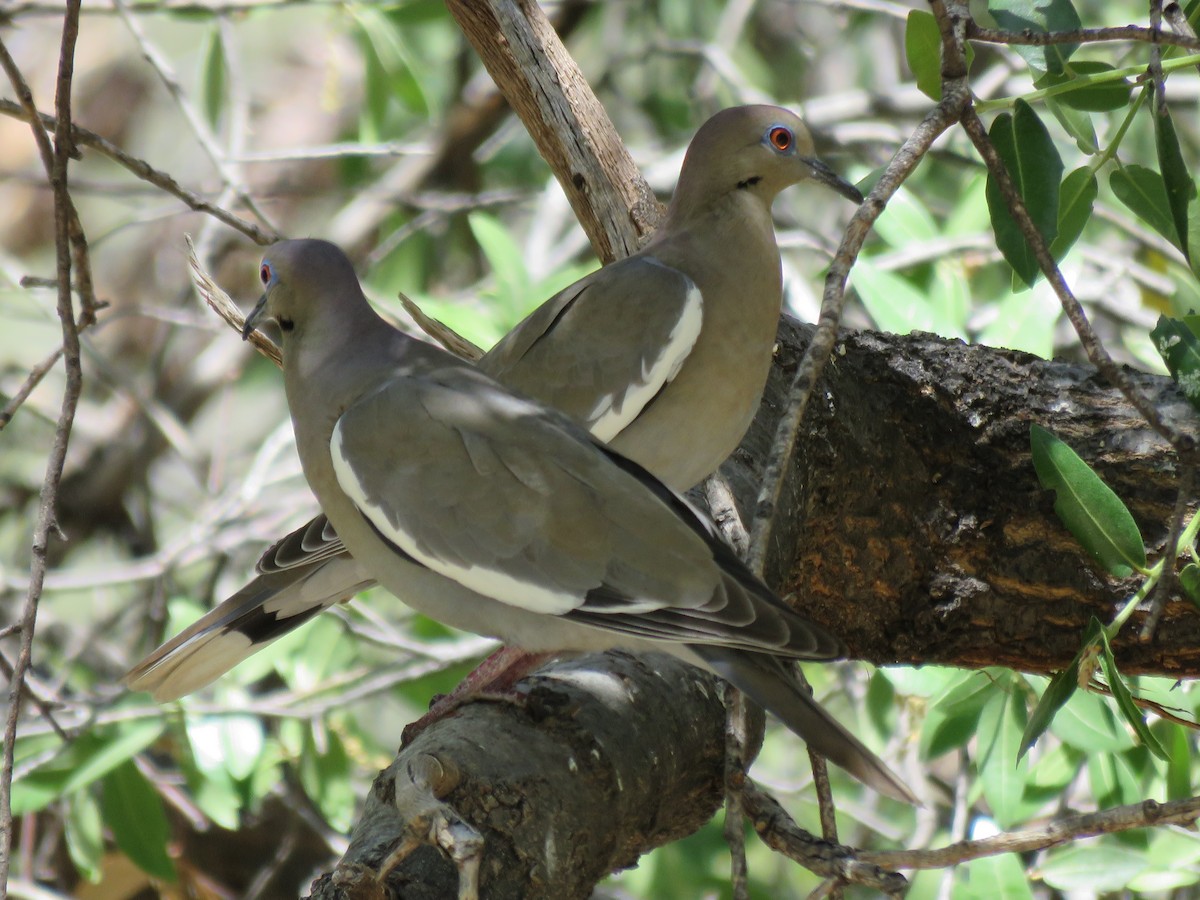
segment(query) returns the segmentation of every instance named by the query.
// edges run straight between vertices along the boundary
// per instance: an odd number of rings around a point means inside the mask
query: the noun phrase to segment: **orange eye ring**
[[[264,286],[269,283],[271,275],[271,270],[269,264],[263,263],[260,268],[260,279]]]
[[[791,130],[783,126],[772,126],[768,133],[768,140],[773,148],[781,152],[791,150],[794,144],[794,136]]]

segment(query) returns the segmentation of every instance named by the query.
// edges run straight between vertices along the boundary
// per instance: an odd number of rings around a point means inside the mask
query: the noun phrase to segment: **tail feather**
[[[206,686],[273,641],[285,635],[327,608],[374,584],[350,556],[344,554],[301,569],[293,568],[261,575],[140,661],[123,676],[122,681],[130,690],[151,692],[156,702],[169,702]]]
[[[688,646],[708,667],[777,717],[813,750],[883,795],[918,806],[920,802],[906,784],[881,760],[858,739],[824,710],[778,657],[717,646],[692,644]]]

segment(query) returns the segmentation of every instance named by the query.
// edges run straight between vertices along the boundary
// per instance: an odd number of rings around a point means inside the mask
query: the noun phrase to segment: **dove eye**
[[[768,133],[768,138],[773,148],[779,151],[786,151],[792,148],[794,141],[794,136],[791,130],[783,126],[773,126]]]
[[[260,268],[260,279],[264,286],[269,283],[271,276],[271,270],[269,264],[263,263]]]

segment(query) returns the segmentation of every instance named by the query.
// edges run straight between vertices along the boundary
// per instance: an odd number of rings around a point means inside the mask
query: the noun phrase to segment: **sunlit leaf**
[[[1084,227],[1091,217],[1093,205],[1098,191],[1098,185],[1094,174],[1090,168],[1085,166],[1072,171],[1063,180],[1059,192],[1058,233],[1050,247],[1051,253],[1056,261],[1061,260],[1079,237]]]
[[[918,89],[935,101],[941,101],[941,36],[935,17],[925,10],[910,10],[906,21],[905,38],[905,54],[910,69],[914,75]]]
[[[1144,544],[1137,526],[1125,505],[1091,468],[1069,446],[1042,427],[1035,424],[1031,426],[1031,445],[1034,466],[1043,489],[1055,491],[1055,510],[1066,527],[1085,549],[1111,574],[1117,577],[1125,577],[1135,570],[1144,570],[1146,563]]]
[[[1110,177],[1110,186],[1118,199],[1144,222],[1177,247],[1181,244],[1179,235],[1170,212],[1170,205],[1162,176],[1152,169],[1137,165],[1128,165],[1114,171]]]
[[[1062,168],[1062,161],[1047,130],[1030,106],[1022,100],[1016,100],[1013,115],[1001,114],[993,123],[989,135],[1023,201],[1033,223],[1048,245],[1057,237],[1059,213],[1059,191]],[[1019,279],[1029,286],[1035,282],[1040,270],[1032,251],[1011,215],[998,183],[989,174],[986,194],[997,245]]]

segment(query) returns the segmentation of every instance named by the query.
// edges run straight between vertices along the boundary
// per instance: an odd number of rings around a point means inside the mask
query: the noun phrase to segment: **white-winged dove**
[[[811,178],[859,203],[861,194],[814,157],[812,141],[803,123],[787,110],[767,105],[726,109],[704,124],[690,144],[667,216],[651,242],[638,254],[604,267],[556,294],[519,324],[476,364],[502,383],[569,414],[612,447],[679,491],[708,476],[737,445],[757,408],[770,363],[781,304],[780,262],[769,208],[776,194],[786,186]],[[133,667],[125,679],[131,688],[151,691],[159,701],[174,699],[202,687],[272,640],[374,583],[370,572],[349,555],[323,515],[274,544],[259,561],[259,577]]]
[[[266,291],[247,321],[246,333],[266,318],[281,328],[285,389],[304,475],[337,534],[365,570],[414,609],[454,627],[490,636],[534,653],[664,650],[725,678],[781,719],[820,753],[886,795],[912,801],[912,794],[888,768],[819,706],[780,661],[784,658],[826,660],[842,655],[841,641],[788,607],[745,567],[701,514],[637,464],[621,456],[563,414],[508,389],[474,366],[394,328],[375,313],[363,295],[349,259],[335,246],[321,240],[276,243],[265,255],[260,272]]]

